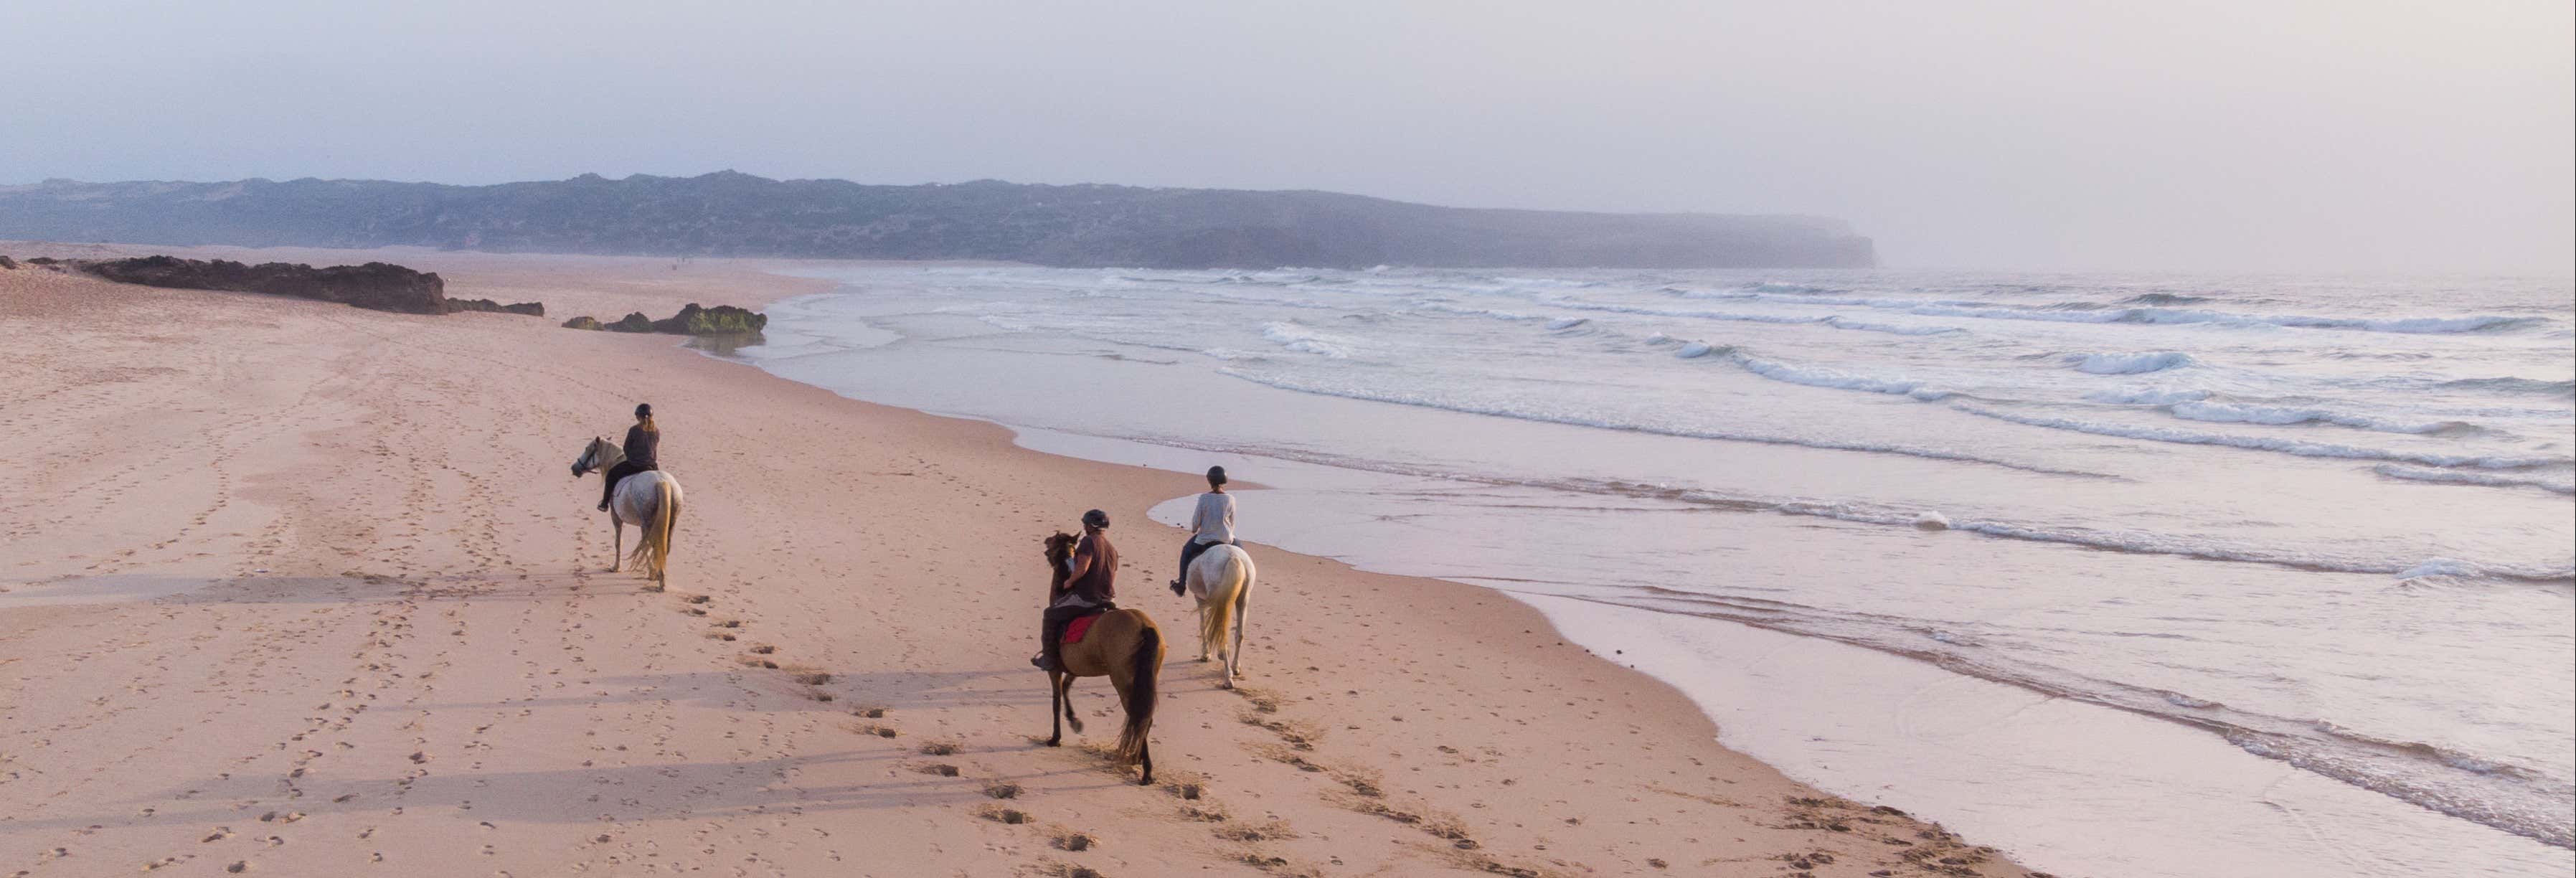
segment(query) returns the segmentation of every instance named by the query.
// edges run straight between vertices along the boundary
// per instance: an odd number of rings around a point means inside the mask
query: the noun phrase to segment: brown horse
[[[1069,724],[1078,735],[1084,726],[1069,699],[1069,688],[1079,677],[1108,676],[1127,715],[1115,755],[1118,765],[1141,764],[1140,785],[1151,785],[1153,768],[1148,739],[1157,699],[1156,684],[1166,645],[1153,619],[1138,609],[1118,609],[1098,616],[1080,642],[1064,644],[1060,653],[1065,671],[1049,671],[1054,730],[1046,745],[1060,747],[1064,726]],[[1049,593],[1051,598],[1061,590],[1067,578],[1066,564],[1078,539],[1074,535],[1059,532],[1044,540],[1045,555],[1053,574]]]

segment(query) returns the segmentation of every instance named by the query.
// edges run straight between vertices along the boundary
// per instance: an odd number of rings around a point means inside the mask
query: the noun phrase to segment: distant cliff
[[[1322,192],[1029,185],[982,181],[951,185],[875,186],[836,180],[772,180],[728,171],[687,178],[637,176],[475,186],[343,180],[82,183],[67,181],[0,187],[0,238],[194,245],[365,247],[404,245],[499,252],[903,259],[985,259],[1052,265],[1178,268],[1366,267],[1375,265],[1684,268],[1711,267],[1860,267],[1874,264],[1872,244],[1839,221],[1809,217],[1690,214],[1620,214],[1447,208]]]

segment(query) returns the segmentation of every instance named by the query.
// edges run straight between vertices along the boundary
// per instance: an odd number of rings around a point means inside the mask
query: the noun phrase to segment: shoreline
[[[2565,849],[2551,849],[2549,791],[2499,783],[2502,800],[2383,784],[2378,777],[2438,785],[2455,764],[2350,765],[2332,728],[2299,721],[2302,712],[2227,714],[2241,690],[2125,691],[2081,676],[2081,665],[1996,663],[1977,640],[2035,633],[1979,621],[1984,612],[2101,612],[2095,631],[2122,637],[2128,609],[2042,588],[2021,608],[1978,601],[1980,585],[1940,571],[1981,571],[1994,583],[2073,574],[2141,584],[2196,583],[2253,594],[2284,586],[2266,568],[2147,554],[2091,555],[2066,547],[1884,524],[1696,514],[1701,506],[1621,493],[1596,511],[1587,492],[1562,493],[1530,450],[1618,455],[1629,472],[1657,473],[1684,455],[1714,454],[1726,470],[1687,473],[1714,491],[1791,492],[1774,473],[1810,474],[1785,454],[1657,447],[1630,434],[1475,419],[1440,406],[1415,407],[1291,392],[1234,373],[1245,341],[1228,330],[1266,319],[1305,322],[1300,311],[1215,315],[1119,287],[1175,278],[1106,276],[1101,323],[1055,309],[1089,310],[1086,278],[1041,270],[953,271],[906,268],[828,272],[850,287],[773,306],[772,346],[739,354],[775,374],[862,399],[1016,425],[1025,447],[1120,463],[1161,460],[1179,472],[1218,462],[1239,473],[1267,472],[1281,492],[1258,501],[1259,533],[1277,544],[1384,572],[1438,577],[1500,591],[1602,597],[1556,627],[1587,632],[1580,642],[1681,688],[1728,733],[1721,742],[1827,790],[1913,809],[2048,866],[2091,873],[2187,876],[2304,874],[2317,863],[2345,863],[2345,874],[2405,874],[2360,863],[2427,864],[2457,856],[2510,875],[2563,872]],[[1764,618],[1762,594],[1822,588],[1824,600],[1911,578],[1869,557],[1923,565],[1916,592],[1962,594],[1967,613],[1889,608],[1933,627],[1875,631],[1808,617]],[[1606,547],[1674,545],[1675,539],[1628,539],[1614,527],[1668,528],[1711,550],[1685,556],[1723,564],[1727,546],[1753,547],[1733,584],[1699,581],[1671,561],[1593,557]],[[1406,439],[1491,429],[1485,440],[1543,468],[1512,470],[1504,452],[1471,461]],[[1209,342],[1138,328],[1135,301],[1160,301]],[[1070,421],[1046,401],[1099,385],[1101,412]],[[2366,575],[2317,573],[2323,591],[2368,597],[2386,585]],[[1748,601],[1659,599],[1663,575]],[[1347,319],[1368,320],[1375,306],[1326,293]],[[1238,296],[1223,285],[1195,292],[1228,303]],[[1229,363],[1191,369],[1193,352]],[[1631,478],[1593,468],[1576,479]],[[2123,822],[2140,832],[2100,832]]]
[[[1207,799],[1191,800],[1119,786],[1083,762],[1083,751],[1030,749],[1019,733],[1036,730],[1045,710],[1026,701],[1041,690],[1032,673],[1014,673],[1035,601],[1018,548],[1088,504],[1101,506],[1122,522],[1141,522],[1152,506],[1196,491],[1191,478],[1025,450],[1014,443],[1010,429],[862,402],[774,376],[742,377],[739,363],[717,363],[666,340],[574,338],[533,353],[513,349],[529,332],[566,333],[550,323],[484,315],[407,318],[218,293],[147,291],[70,279],[101,310],[155,308],[175,301],[246,325],[190,347],[266,344],[335,346],[336,363],[507,385],[469,393],[466,385],[389,393],[418,406],[441,405],[448,425],[493,430],[487,441],[402,450],[396,459],[438,460],[456,476],[431,476],[415,490],[477,497],[514,513],[444,521],[456,544],[415,538],[394,553],[419,555],[386,572],[342,565],[397,536],[287,542],[263,557],[221,551],[265,527],[224,501],[309,513],[265,517],[310,522],[319,509],[339,512],[324,519],[365,530],[369,483],[313,472],[308,436],[364,461],[363,444],[340,446],[335,439],[405,417],[391,399],[341,398],[327,414],[298,413],[300,429],[277,431],[224,459],[257,459],[266,470],[201,486],[184,470],[163,471],[163,480],[201,489],[223,508],[204,518],[246,517],[227,537],[179,537],[165,549],[118,545],[139,527],[102,527],[101,545],[56,548],[80,557],[21,563],[7,574],[21,591],[26,577],[51,579],[56,590],[112,575],[156,582],[203,580],[160,602],[85,603],[39,608],[11,606],[0,592],[0,612],[44,613],[69,625],[119,624],[151,615],[183,639],[219,622],[186,618],[201,610],[256,625],[259,604],[286,590],[295,602],[321,604],[314,614],[353,617],[366,610],[416,612],[452,598],[455,612],[506,629],[509,615],[557,614],[583,603],[616,605],[632,642],[664,645],[624,657],[575,616],[556,616],[552,635],[524,623],[516,630],[569,640],[559,652],[588,646],[593,667],[646,659],[626,683],[604,683],[608,702],[532,700],[525,719],[570,730],[537,712],[587,711],[594,735],[635,731],[600,704],[669,704],[675,685],[721,692],[682,697],[678,712],[658,720],[668,738],[655,751],[679,752],[668,740],[692,739],[701,753],[735,754],[734,729],[751,716],[793,717],[793,725],[762,719],[767,778],[800,792],[778,803],[811,800],[819,775],[833,775],[832,796],[890,796],[886,803],[922,849],[884,851],[878,866],[926,869],[971,864],[1080,863],[1110,874],[1203,866],[1231,873],[1365,873],[1374,869],[1457,868],[1573,874],[1671,869],[1720,874],[1780,874],[1784,868],[1816,874],[1926,874],[1943,856],[1906,859],[1894,851],[1936,848],[1982,875],[2023,875],[2026,871],[1914,821],[1821,795],[1715,742],[1715,725],[1677,689],[1564,643],[1541,611],[1468,584],[1366,573],[1326,559],[1294,555],[1256,543],[1266,589],[1247,638],[1250,697],[1221,693],[1179,647],[1166,667],[1167,710],[1156,729],[1167,772],[1204,775]],[[507,484],[471,475],[471,465],[497,448],[534,466],[555,467],[575,450],[550,434],[604,430],[620,387],[600,375],[654,375],[664,408],[725,411],[727,422],[697,421],[672,455],[691,477],[691,504],[709,512],[684,525],[670,594],[636,594],[632,578],[583,570],[574,555],[604,555],[602,529],[560,484]],[[607,303],[649,312],[684,299],[759,308],[810,286],[740,279],[760,269],[736,264],[695,266],[690,280],[720,268],[737,288],[717,295],[673,289],[628,266],[575,257],[587,267],[568,268],[555,258],[440,254],[405,264],[449,274],[456,296],[572,284],[536,297],[568,314]],[[65,648],[42,630],[27,630],[0,641],[0,689],[29,704],[72,704],[72,691],[25,659]],[[590,774],[593,750],[521,738],[502,743],[475,736],[438,742],[483,762],[525,762],[529,771]],[[976,787],[1016,777],[1027,791],[1009,801],[1046,821],[1087,822],[1078,831],[1099,834],[1101,846],[1080,853],[1061,851],[1061,840],[974,814],[998,803]],[[1187,610],[1174,599],[1157,600],[1160,550],[1179,537],[1129,524],[1130,594],[1171,629]],[[572,850],[600,865],[632,864],[634,853],[529,816],[484,824],[558,857]],[[165,839],[207,830],[146,815],[101,831],[110,846],[139,855]],[[788,850],[764,849],[750,815],[773,813],[736,802],[718,830],[736,856],[749,849],[773,863],[792,858]],[[513,697],[444,706],[432,699],[416,721],[463,733],[465,713],[512,713]],[[676,805],[684,811],[707,804],[703,795],[682,793],[676,803],[640,800],[609,821],[643,835],[680,832],[638,812]],[[296,341],[317,328],[355,330],[438,363],[432,368],[322,337]],[[934,735],[958,738],[957,776],[924,775],[917,740]],[[498,696],[523,679],[501,666],[480,674],[440,670],[441,682]],[[347,842],[275,846],[271,855],[318,866],[363,853]],[[39,852],[64,833],[21,818],[0,821],[12,848]],[[196,711],[220,721],[258,722],[199,696],[146,706],[120,705],[120,711]],[[459,624],[455,648],[437,653],[453,663],[508,662],[474,652],[473,624]],[[385,783],[414,795],[439,771],[384,765]],[[119,356],[120,344],[83,340],[70,365],[98,367]],[[110,733],[86,748],[136,747],[114,765],[156,762],[143,743]],[[394,819],[351,808],[307,811],[316,825]],[[83,461],[63,463],[53,477],[68,481],[126,478]],[[870,724],[835,706],[884,707],[876,726],[899,734],[883,739],[844,726]],[[311,797],[235,787],[227,792],[252,808]],[[1237,812],[1230,821],[1182,817],[1190,801],[1227,802]],[[416,832],[413,856],[434,855],[444,836],[476,825],[460,815],[457,829]],[[138,513],[112,503],[81,515],[92,525],[122,523]],[[358,711],[324,722],[319,730],[352,734],[373,717]],[[385,751],[358,743],[347,750],[382,757],[403,749],[395,729],[378,729]],[[301,684],[276,686],[277,698],[295,701],[330,693]],[[859,752],[854,758],[886,766],[795,761],[818,754]],[[128,797],[155,798],[146,780],[104,785]],[[353,369],[305,374],[307,396]],[[515,355],[524,361],[510,366],[471,372],[476,358]],[[828,833],[833,808],[791,819]],[[874,636],[846,632],[842,620],[872,616]],[[353,633],[340,627],[312,627],[303,636],[325,641]],[[811,454],[834,478],[787,466]],[[244,633],[244,649],[297,650]],[[745,654],[727,634],[773,647],[774,652]],[[98,315],[10,313],[11,322]],[[378,680],[388,690],[421,685],[416,675]],[[309,763],[294,765],[285,784],[300,791]],[[440,429],[420,424],[391,436],[439,436]],[[0,738],[24,753],[30,728]],[[544,399],[548,387],[580,387],[563,400]],[[125,565],[104,575],[69,561]],[[530,666],[519,673],[547,678],[565,669]],[[1233,831],[1259,820],[1282,824],[1269,831]],[[788,673],[825,674],[821,683],[794,683]],[[1392,661],[1359,662],[1353,644]],[[147,376],[133,383],[148,392],[167,377]],[[571,554],[560,544],[567,529],[580,536]],[[212,248],[125,248],[179,254]],[[420,512],[431,519],[455,514],[435,505]],[[320,582],[291,587],[279,581],[287,575]],[[148,681],[150,661],[125,670]],[[656,769],[646,769],[618,783],[641,782]],[[738,766],[711,768],[715,776],[739,774]],[[924,630],[912,618],[948,620]],[[102,334],[84,327],[67,331],[75,337]],[[1332,686],[1358,680],[1369,683],[1360,690]],[[263,764],[268,757],[251,753],[243,764]],[[685,666],[685,680],[660,679]],[[135,549],[125,562],[99,561]],[[886,507],[911,509],[908,515],[887,516]],[[847,591],[851,577],[872,587]],[[651,691],[617,693],[621,684]],[[693,776],[699,769],[661,765]],[[823,670],[788,671],[796,663]],[[63,381],[65,393],[86,385]],[[410,630],[393,640],[428,635]]]

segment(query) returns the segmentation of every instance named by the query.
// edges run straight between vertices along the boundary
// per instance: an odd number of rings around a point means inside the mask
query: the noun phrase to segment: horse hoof
[[[1060,747],[1061,745],[1060,737],[1056,738],[1051,738],[1045,742],[1045,746],[1052,747]]]
[[[1197,661],[1203,663],[1211,661],[1211,656],[1202,654],[1204,655],[1198,657]]]

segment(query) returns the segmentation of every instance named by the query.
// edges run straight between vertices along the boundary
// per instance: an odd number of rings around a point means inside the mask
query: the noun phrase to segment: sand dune
[[[0,272],[0,328],[19,340],[0,390],[0,845],[0,874],[863,875],[1876,875],[2032,874],[1907,816],[1821,795],[1714,743],[1714,727],[1673,691],[1564,643],[1532,609],[1468,585],[1376,575],[1255,545],[1264,580],[1247,638],[1246,687],[1229,693],[1197,653],[1187,605],[1161,588],[1179,532],[1147,522],[1148,506],[1195,490],[1187,476],[1030,453],[995,427],[854,402],[644,337],[559,330],[560,315],[668,311],[685,301],[755,304],[815,287],[724,262],[312,251],[256,254],[299,261],[389,260],[445,274],[450,296],[545,301],[554,320],[492,314],[410,317],[272,297],[122,287],[37,268]],[[1161,785],[1143,790],[1102,758],[1118,712],[1102,680],[1076,687],[1091,735],[1048,750],[1044,678],[1027,667],[1045,575],[1037,540],[1093,505],[1111,512],[1128,559],[1121,595],[1173,633],[1155,742]],[[635,401],[652,401],[666,430],[662,461],[689,489],[666,593],[610,571],[608,523],[566,467],[591,435],[617,435]],[[75,255],[69,248],[5,245],[10,256]]]

